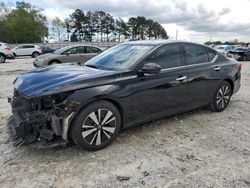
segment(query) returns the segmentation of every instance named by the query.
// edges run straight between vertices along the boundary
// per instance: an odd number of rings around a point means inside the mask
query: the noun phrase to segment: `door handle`
[[[182,81],[187,79],[187,76],[182,76],[180,77],[179,77],[175,80],[178,81]]]
[[[220,66],[216,66],[214,69],[216,71],[218,71],[222,68]]]

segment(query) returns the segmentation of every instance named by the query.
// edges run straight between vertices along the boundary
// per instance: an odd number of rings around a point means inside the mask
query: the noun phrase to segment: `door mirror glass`
[[[161,69],[161,66],[155,63],[147,63],[145,64],[144,64],[142,68],[141,68],[139,72],[149,74],[156,74],[160,73]]]

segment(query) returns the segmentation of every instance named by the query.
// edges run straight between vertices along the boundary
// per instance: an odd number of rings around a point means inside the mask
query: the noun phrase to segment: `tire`
[[[6,59],[5,55],[1,54],[0,55],[0,63],[5,63]]]
[[[117,137],[121,127],[121,115],[117,108],[112,104],[108,102],[104,101],[99,101],[89,105],[79,112],[76,118],[73,122],[72,127],[70,132],[71,138],[75,144],[81,148],[86,150],[93,151],[102,149],[107,146]]]
[[[58,64],[62,63],[60,61],[56,60],[52,60],[47,64],[49,65]]]
[[[230,84],[226,81],[223,81],[218,87],[214,95],[210,106],[211,110],[215,112],[219,112],[224,111],[227,107],[230,101],[232,94],[232,88]]]
[[[33,58],[35,58],[40,55],[38,52],[33,52],[32,55]]]

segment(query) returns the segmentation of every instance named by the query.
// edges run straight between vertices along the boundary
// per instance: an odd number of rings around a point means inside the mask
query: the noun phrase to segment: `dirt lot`
[[[230,106],[224,112],[214,113],[205,109],[198,110],[153,122],[129,129],[121,132],[119,138],[108,147],[103,150],[95,152],[89,152],[78,149],[76,146],[72,146],[43,150],[34,149],[29,147],[15,148],[9,142],[5,129],[6,119],[11,115],[11,110],[6,98],[12,94],[12,82],[19,73],[32,68],[32,59],[16,59],[0,65],[0,184],[0,188],[9,187],[250,187],[250,66],[250,62],[244,62],[242,76],[242,88],[232,99]]]

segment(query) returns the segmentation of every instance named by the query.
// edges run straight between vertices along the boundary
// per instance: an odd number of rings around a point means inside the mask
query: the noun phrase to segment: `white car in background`
[[[42,52],[42,48],[40,46],[31,44],[22,44],[24,45],[19,45],[14,48],[13,51],[14,55],[17,56],[30,56],[34,58],[35,58],[41,54]]]
[[[13,53],[11,48],[5,43],[0,42],[0,63],[4,63],[6,60],[7,59],[14,59],[15,57]]]

